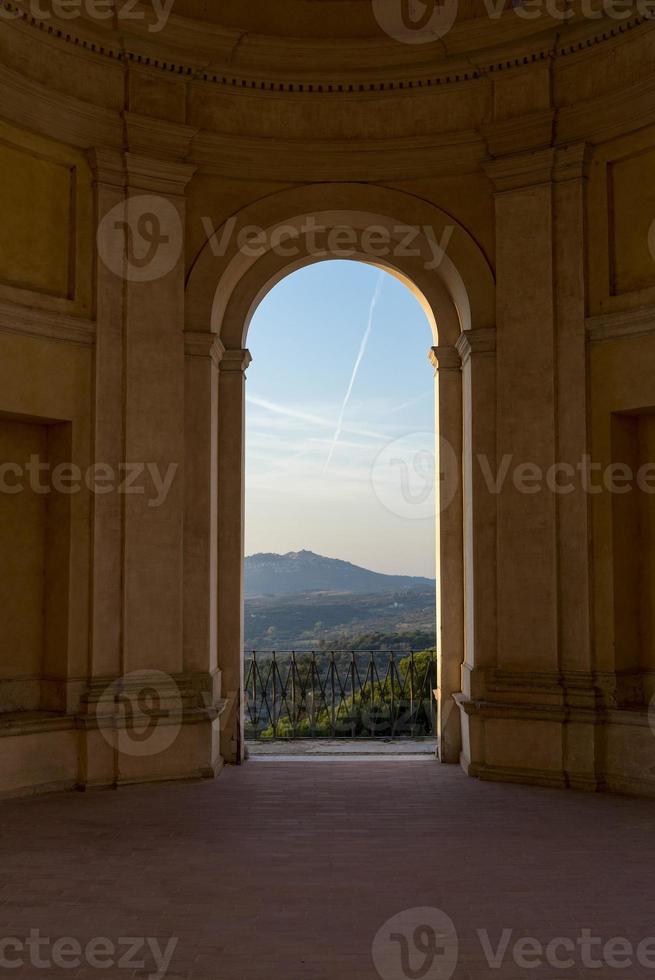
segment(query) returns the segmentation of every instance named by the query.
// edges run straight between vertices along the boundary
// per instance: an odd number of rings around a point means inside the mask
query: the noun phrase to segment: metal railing
[[[284,653],[259,651],[246,656],[246,739],[374,738],[433,737],[435,733],[435,704],[433,694],[436,684],[436,654],[430,651],[419,653],[372,652]]]

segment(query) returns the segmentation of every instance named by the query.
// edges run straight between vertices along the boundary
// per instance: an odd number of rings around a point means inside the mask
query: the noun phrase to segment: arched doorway
[[[401,279],[414,292],[428,315],[433,335],[432,356],[436,371],[435,392],[438,433],[453,453],[462,479],[447,507],[438,506],[437,539],[437,580],[448,581],[448,589],[439,588],[438,628],[439,756],[443,762],[459,762],[462,745],[462,726],[454,698],[463,688],[462,669],[475,670],[475,632],[483,627],[483,618],[493,616],[491,593],[487,595],[485,608],[476,610],[474,589],[477,572],[475,528],[482,520],[486,527],[496,515],[476,513],[471,461],[474,447],[484,435],[489,456],[493,457],[493,433],[479,427],[476,373],[471,356],[472,350],[491,350],[495,308],[493,276],[486,258],[468,233],[445,213],[416,198],[386,189],[357,185],[316,185],[275,195],[238,214],[214,232],[196,260],[187,284],[187,330],[195,337],[204,336],[217,352],[216,485],[217,583],[216,642],[224,692],[234,703],[222,737],[222,753],[229,762],[243,759],[243,597],[245,374],[251,359],[247,346],[248,331],[257,307],[274,285],[296,270],[325,258],[345,258],[371,263]],[[494,367],[483,369],[485,389],[493,382]]]
[[[436,547],[434,371],[426,355],[432,346],[431,325],[423,307],[400,279],[366,262],[324,260],[296,271],[273,287],[259,305],[248,333],[252,361],[246,380],[245,661],[246,738],[255,754],[291,748],[299,754],[316,749],[351,752],[356,745],[368,752],[389,752],[388,740],[397,742],[394,751],[430,753],[434,746],[436,670]],[[444,460],[443,504],[460,479],[451,458]]]

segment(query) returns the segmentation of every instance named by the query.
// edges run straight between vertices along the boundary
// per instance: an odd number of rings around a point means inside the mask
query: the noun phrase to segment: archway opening
[[[435,331],[422,301],[399,277],[366,262],[329,260],[312,264],[282,277],[261,299],[249,324],[248,345],[253,358],[246,387],[246,496],[244,588],[245,730],[248,741],[269,746],[284,740],[298,751],[310,741],[375,743],[433,753],[436,735],[437,637],[437,478],[434,369],[428,359]]]
[[[216,632],[210,659],[217,664],[216,678],[227,704],[221,723],[221,755],[227,762],[242,762],[245,754],[244,726],[247,700],[244,688],[245,378],[250,361],[249,330],[258,307],[275,285],[292,273],[319,261],[340,258],[384,268],[410,287],[425,309],[432,331],[438,425],[439,501],[437,527],[437,577],[449,584],[439,593],[437,678],[439,759],[450,764],[466,758],[467,699],[472,692],[476,643],[480,636],[493,636],[495,601],[493,588],[487,588],[488,601],[480,613],[476,605],[479,570],[473,527],[482,523],[487,530],[485,540],[492,551],[497,517],[491,504],[485,506],[472,483],[472,447],[481,447],[493,459],[494,420],[487,410],[495,389],[495,283],[489,262],[478,242],[448,214],[418,197],[380,187],[349,183],[313,185],[271,194],[234,215],[212,234],[198,255],[188,279],[185,320],[190,348],[209,351],[218,369],[205,393],[219,405],[202,432],[218,505],[206,513],[207,529],[215,528],[217,589],[211,589],[208,616]],[[452,497],[442,494],[442,449],[446,453],[453,478]],[[187,463],[190,481],[204,477],[192,456]],[[314,235],[318,225],[324,244],[318,247]],[[192,534],[187,537],[188,549],[196,547]],[[485,661],[493,662],[493,648]]]

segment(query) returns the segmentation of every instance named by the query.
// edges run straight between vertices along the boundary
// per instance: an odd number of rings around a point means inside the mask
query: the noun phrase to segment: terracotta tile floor
[[[227,770],[218,781],[8,801],[0,804],[0,956],[25,964],[17,969],[0,968],[0,977],[124,978],[157,975],[154,957],[127,956],[120,939],[147,937],[164,947],[173,936],[178,941],[167,974],[173,980],[375,980],[496,978],[655,977],[655,944],[637,956],[636,944],[655,934],[655,802],[480,783],[432,761],[307,761],[303,763],[252,762],[244,768]],[[575,944],[585,928],[604,942],[622,936],[634,947],[592,948],[598,968],[585,967],[580,945],[565,968],[548,962],[529,970],[513,951],[516,940],[528,936],[545,944],[562,936]],[[452,919],[459,938],[458,960],[454,937],[445,937],[429,960],[414,947],[414,928],[432,921],[422,911],[389,928],[376,945],[380,974],[372,962],[372,941],[385,921],[406,909],[436,907]],[[25,939],[32,929],[51,944],[41,946],[41,962],[51,963],[55,940],[70,937],[82,944],[104,936],[114,945],[90,962],[70,951],[69,968],[32,966],[32,953],[1,945],[4,938]],[[489,966],[478,930],[488,930],[487,943],[496,949],[505,929],[507,952],[501,967]],[[402,940],[388,937],[401,929],[410,957],[401,962]],[[559,945],[553,954],[566,962],[567,950]],[[99,970],[98,961],[114,964]]]

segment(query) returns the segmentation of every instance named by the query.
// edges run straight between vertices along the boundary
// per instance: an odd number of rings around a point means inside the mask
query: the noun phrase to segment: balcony
[[[375,740],[434,739],[436,731],[436,706],[433,693],[436,686],[436,654],[432,651],[401,653],[390,651],[271,652],[254,651],[246,657],[246,738],[251,741],[284,740]]]

